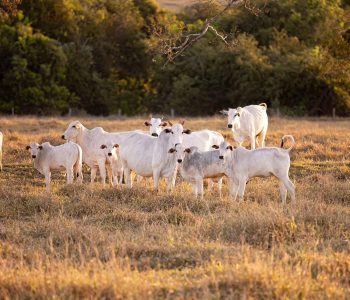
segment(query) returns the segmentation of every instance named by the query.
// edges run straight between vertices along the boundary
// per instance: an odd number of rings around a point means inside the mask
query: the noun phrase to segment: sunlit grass
[[[350,297],[350,187],[349,120],[315,119],[271,119],[266,146],[279,146],[282,135],[293,134],[297,144],[291,152],[292,163],[290,177],[296,186],[297,204],[284,206],[280,203],[277,180],[271,179],[252,179],[247,186],[245,203],[234,203],[229,197],[226,183],[223,198],[218,198],[216,187],[207,192],[203,201],[192,198],[190,186],[179,178],[173,194],[167,196],[163,181],[159,195],[152,192],[152,182],[149,178],[129,189],[123,186],[114,189],[97,184],[90,186],[88,169],[84,167],[84,185],[66,186],[63,173],[53,173],[52,194],[45,193],[43,177],[33,169],[25,145],[32,141],[49,141],[54,144],[61,143],[60,137],[71,118],[1,118],[1,129],[4,133],[4,171],[0,175],[0,298],[138,298],[188,298],[211,299],[215,298],[314,299],[346,299]],[[80,119],[86,127],[103,126],[106,130],[120,131],[143,128],[143,119],[116,120],[112,118],[87,118]],[[219,131],[233,142],[223,117],[186,119],[185,126],[193,130],[207,128]]]

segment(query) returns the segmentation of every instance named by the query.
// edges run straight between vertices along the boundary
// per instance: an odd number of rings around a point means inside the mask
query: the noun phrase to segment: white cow
[[[191,134],[190,130],[184,130],[183,124],[175,124],[161,132],[158,138],[153,137],[149,135],[136,132],[128,138],[128,142],[120,149],[120,153],[124,170],[124,175],[128,186],[131,187],[130,171],[132,170],[137,174],[144,177],[153,177],[154,183],[154,189],[158,191],[159,180],[161,177],[165,177],[167,181],[167,191],[170,192],[175,183],[177,168],[176,156],[168,151],[176,145],[182,143],[184,134]]]
[[[45,176],[46,190],[49,191],[50,189],[51,174],[51,170],[65,170],[67,178],[67,184],[73,183],[74,173],[76,174],[77,180],[81,184],[83,179],[82,168],[82,150],[80,146],[76,144],[71,142],[67,143],[57,146],[53,146],[48,142],[43,143],[40,145],[34,142],[26,146],[26,150],[30,150],[33,160],[35,169]]]
[[[241,146],[245,139],[248,138],[250,141],[251,149],[256,149],[256,144],[259,145],[259,139],[261,147],[265,147],[265,138],[267,133],[268,125],[268,117],[266,111],[268,106],[264,103],[257,105],[251,105],[243,107],[239,107],[235,109],[229,108],[229,110],[224,110],[220,112],[228,116],[228,128],[231,128],[232,130],[234,140]]]
[[[207,151],[211,150],[212,145],[219,144],[224,141],[223,136],[219,133],[215,131],[207,130],[202,130],[200,131],[192,131],[190,135],[185,135],[183,138],[183,143],[182,143],[185,148],[189,148],[193,146],[198,148],[201,151]],[[157,137],[164,128],[163,127],[167,126],[167,122],[160,118],[151,118],[151,121],[145,121],[145,126],[149,126],[150,134],[153,136]],[[171,127],[172,123],[168,120],[168,122]]]
[[[101,180],[102,184],[105,184],[106,178],[106,166],[105,168],[106,161],[105,154],[101,151],[100,146],[109,142],[115,144],[119,144],[122,148],[126,142],[127,144],[128,137],[134,133],[134,131],[123,132],[117,133],[111,133],[104,131],[102,127],[98,127],[91,129],[89,129],[84,126],[78,121],[72,121],[68,126],[68,127],[62,136],[62,139],[75,142],[80,145],[83,151],[83,162],[87,164],[91,169],[91,183],[93,183],[96,177],[97,170],[98,168],[100,172]]]
[[[226,142],[221,143],[219,147],[220,154],[219,158],[225,161],[226,175],[230,178],[229,183],[230,193],[236,201],[237,195],[242,200],[244,196],[245,187],[248,180],[253,177],[267,177],[272,175],[278,178],[279,182],[281,200],[285,205],[288,190],[293,203],[295,201],[295,187],[289,178],[290,158],[289,153],[295,143],[293,136],[289,135],[282,136],[281,148],[273,147],[250,150],[241,147],[234,149]],[[282,149],[285,138],[291,139],[292,145],[287,149]]]
[[[2,162],[3,150],[3,134],[4,133],[0,132],[0,168],[1,172],[3,168]]]
[[[184,180],[190,182],[192,186],[192,190],[197,198],[199,192],[201,198],[203,198],[204,193],[203,190],[203,179],[208,178],[214,179],[218,180],[219,194],[221,198],[222,178],[225,174],[225,167],[224,163],[219,160],[219,150],[204,151],[200,151],[197,147],[185,148],[179,143],[175,148],[170,149],[171,152],[176,152],[176,157],[179,164],[180,162],[180,173]]]
[[[119,146],[118,144],[114,144],[111,142],[107,142],[109,143],[103,144],[100,147],[105,155],[106,161],[107,172],[109,173],[109,179],[111,186],[115,186],[122,183],[123,177],[123,169],[119,151]]]
[[[150,135],[155,136],[153,137],[158,137],[160,133],[164,128],[164,127],[168,125],[167,122],[163,121],[163,118],[153,118],[153,117],[149,120],[151,121],[146,121],[144,122],[145,126],[149,127],[149,131]]]

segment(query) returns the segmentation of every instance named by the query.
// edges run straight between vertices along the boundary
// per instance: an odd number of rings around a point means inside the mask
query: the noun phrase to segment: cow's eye
[[[73,124],[72,128],[76,128],[75,124],[74,126]]]

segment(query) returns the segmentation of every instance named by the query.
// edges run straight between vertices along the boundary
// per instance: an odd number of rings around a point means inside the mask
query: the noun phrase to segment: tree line
[[[234,6],[216,19],[213,27],[225,38],[225,42],[212,32],[208,32],[173,61],[166,64],[167,57],[161,50],[164,44],[173,42],[181,31],[191,33],[200,30],[205,20],[222,10],[221,4],[214,1],[200,1],[176,14],[163,10],[152,0],[0,0],[0,112],[9,113],[14,109],[17,114],[65,114],[70,107],[96,115],[116,114],[119,110],[128,115],[169,112],[173,107],[179,115],[208,115],[217,113],[220,109],[253,103],[266,102],[270,107],[279,108],[286,114],[306,115],[329,115],[335,107],[338,115],[350,115],[350,0],[254,0],[255,13],[243,6]]]

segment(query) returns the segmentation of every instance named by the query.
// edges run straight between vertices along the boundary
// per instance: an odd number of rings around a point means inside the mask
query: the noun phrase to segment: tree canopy
[[[350,114],[350,2],[346,0],[263,0],[251,1],[259,13],[255,13],[243,6],[234,6],[213,21],[213,30],[209,31],[168,64],[162,50],[165,44],[173,42],[183,32],[190,34],[200,31],[206,21],[222,9],[221,3],[213,1],[200,1],[176,14],[163,10],[152,0],[0,0],[0,111],[7,114],[14,108],[17,114],[49,114],[66,113],[69,107],[84,110],[90,114],[105,115],[117,113],[120,109],[126,115],[149,113],[168,113],[172,107],[181,115],[203,115],[214,114],[223,108],[265,102],[290,114],[328,115],[334,106],[339,114],[346,115]]]

